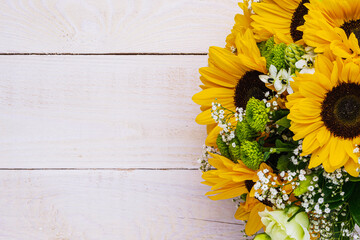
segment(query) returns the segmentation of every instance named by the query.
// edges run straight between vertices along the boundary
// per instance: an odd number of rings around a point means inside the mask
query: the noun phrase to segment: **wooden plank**
[[[243,224],[233,218],[235,207],[231,200],[217,201],[211,201],[203,195],[209,188],[201,184],[200,171],[104,171],[55,171],[1,171],[0,178],[1,189],[0,206],[0,239],[44,240],[63,239],[69,240],[128,239],[207,239],[243,239],[241,231]]]
[[[207,56],[0,56],[0,146],[0,168],[194,168],[198,167],[196,160],[200,154],[205,137],[205,127],[197,125],[194,120],[200,111],[198,106],[192,102],[191,96],[199,90],[198,68],[207,64]]]
[[[234,22],[234,15],[240,11],[236,1],[230,0],[216,0],[198,1],[184,0],[172,1],[154,0],[150,1],[144,0],[109,0],[105,1],[83,0],[76,1],[72,0],[9,0],[0,2],[0,52],[11,53],[37,52],[46,53],[105,53],[110,52],[129,53],[133,52],[170,53],[180,53],[184,52],[205,53],[210,45],[224,46],[225,38],[230,31]]]

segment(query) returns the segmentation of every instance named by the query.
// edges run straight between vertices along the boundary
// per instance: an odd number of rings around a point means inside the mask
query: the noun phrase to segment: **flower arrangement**
[[[360,0],[245,0],[239,4],[243,14],[235,15],[235,25],[226,39],[226,47],[210,47],[208,67],[200,68],[202,91],[193,96],[193,101],[201,106],[201,111],[195,122],[207,126],[207,136],[202,156],[200,160],[204,183],[212,188],[206,195],[212,200],[233,199],[237,207],[235,218],[246,222],[244,233],[257,239],[292,240],[323,239],[359,239],[354,227],[360,224],[360,179],[359,175],[360,153]]]

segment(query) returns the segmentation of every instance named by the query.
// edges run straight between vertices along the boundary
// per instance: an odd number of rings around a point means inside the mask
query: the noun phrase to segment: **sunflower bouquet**
[[[360,224],[360,179],[359,175],[360,151],[360,0],[269,0],[255,1],[245,0],[238,4],[243,12],[235,16],[235,25],[226,39],[226,47],[210,47],[208,67],[200,68],[202,91],[193,96],[193,101],[201,106],[201,111],[195,122],[207,126],[207,137],[200,162],[204,183],[212,188],[206,195],[212,200],[233,199],[237,207],[235,218],[247,222],[243,233],[256,239],[291,240],[322,239],[360,239],[354,228]]]

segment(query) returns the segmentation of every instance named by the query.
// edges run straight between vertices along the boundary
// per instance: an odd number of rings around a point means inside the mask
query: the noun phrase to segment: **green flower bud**
[[[267,41],[265,41],[258,43],[258,47],[260,51],[261,55],[261,56],[266,57],[270,54],[275,45],[274,37],[269,38]]]
[[[271,240],[271,237],[265,233],[261,233],[261,234],[256,235],[254,239],[255,240]]]
[[[229,144],[229,150],[232,160],[236,163],[241,159],[240,156],[240,141],[236,138],[235,138],[231,140]]]
[[[221,154],[223,156],[229,159],[231,159],[231,156],[229,151],[228,146],[223,140],[221,135],[219,134],[216,140],[216,143]]]
[[[284,43],[280,43],[280,44],[275,45],[268,56],[265,56],[266,60],[267,68],[269,69],[271,65],[274,65],[278,71],[281,69],[287,69],[287,66],[285,60],[285,50],[287,47],[288,46]]]
[[[241,122],[238,122],[237,125],[235,132],[236,137],[241,141],[246,140],[251,140],[255,137],[257,136],[257,132],[252,129],[247,121],[245,119]]]
[[[241,143],[240,154],[241,159],[245,165],[249,168],[253,170],[257,170],[264,159],[264,156],[261,150],[261,148],[258,142],[254,141],[248,141],[246,140]]]
[[[248,102],[246,108],[246,117],[245,115],[246,120],[249,124],[252,129],[257,132],[262,131],[264,131],[267,123],[269,119],[268,120],[268,115],[266,109],[265,103],[263,101],[256,99],[253,96]]]
[[[288,45],[285,50],[285,61],[287,65],[289,65],[293,73],[296,70],[295,63],[303,58],[300,57],[303,56],[305,54],[305,50],[303,46],[295,44],[296,43],[292,43]]]

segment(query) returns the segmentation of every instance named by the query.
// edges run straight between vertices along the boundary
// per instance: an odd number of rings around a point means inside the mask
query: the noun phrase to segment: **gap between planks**
[[[132,53],[0,53],[0,57],[1,56],[11,55],[9,56],[18,55],[22,56],[27,55],[46,55],[44,56],[51,55],[67,55],[86,56],[110,56],[108,55],[123,56],[142,55],[161,55],[165,56],[174,55],[196,56],[207,55],[207,53],[145,53],[147,52],[139,53],[134,52]]]

